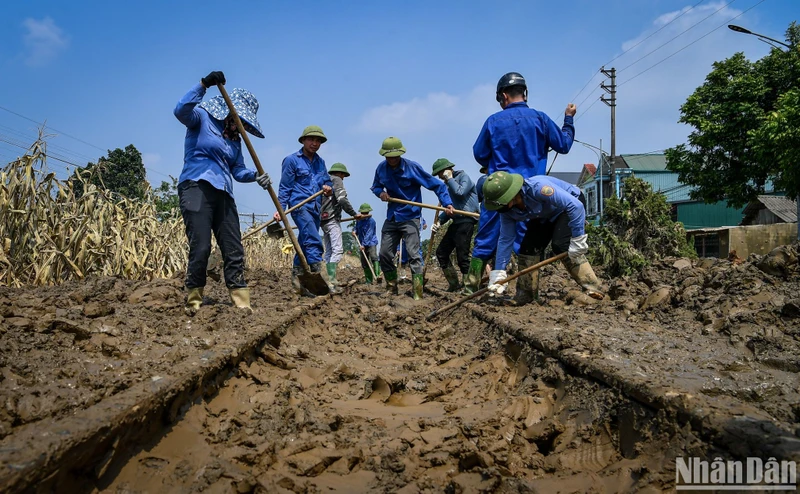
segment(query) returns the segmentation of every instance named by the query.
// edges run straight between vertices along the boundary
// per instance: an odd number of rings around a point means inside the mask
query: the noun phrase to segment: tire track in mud
[[[451,318],[427,323],[423,317],[438,303],[432,297],[417,303],[406,297],[386,299],[358,286],[349,297],[335,297],[326,304],[310,310],[289,328],[279,345],[264,348],[254,360],[241,363],[236,374],[208,401],[200,400],[166,432],[115,464],[94,484],[82,488],[111,492],[209,491],[214,492],[414,492],[518,491],[526,489],[586,491],[594,487],[614,491],[668,488],[674,480],[674,457],[707,448],[671,417],[652,411],[595,382],[572,375],[564,366],[467,312],[456,312]]]

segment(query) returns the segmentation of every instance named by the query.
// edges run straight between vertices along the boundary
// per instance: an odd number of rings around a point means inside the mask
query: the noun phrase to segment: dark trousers
[[[403,240],[408,249],[410,262],[409,262],[412,274],[422,274],[422,260],[420,250],[420,219],[415,219],[402,222],[397,222],[393,220],[386,220],[382,227],[379,256],[382,271],[386,273],[396,271],[397,269],[394,263],[394,259],[399,243]]]
[[[212,231],[220,248],[224,263],[224,275],[227,288],[242,288],[247,286],[244,277],[244,250],[242,245],[238,211],[234,199],[225,191],[216,189],[206,181],[197,181],[186,180],[177,185],[181,211],[189,244],[189,257],[185,284],[187,288],[195,288],[204,287],[206,283],[206,268],[211,249],[211,237]]]
[[[364,246],[364,253],[360,255],[361,265],[364,270],[369,270],[372,265],[372,263],[379,260],[377,250],[377,246],[373,245],[374,246]],[[368,257],[369,263],[367,260]]]
[[[451,266],[450,256],[454,249],[456,253],[458,266],[462,274],[467,274],[469,270],[470,260],[470,247],[475,225],[474,221],[462,221],[464,222],[451,223],[436,250],[436,256],[441,269],[445,269]]]
[[[520,246],[519,254],[524,255],[538,255],[544,258],[544,252],[548,245],[552,243],[552,249],[555,255],[568,251],[569,246],[572,235],[572,231],[569,225],[569,219],[565,211],[557,216],[555,220],[534,218],[528,221],[527,225],[527,229]],[[580,202],[585,206],[585,199],[582,192],[579,197]]]

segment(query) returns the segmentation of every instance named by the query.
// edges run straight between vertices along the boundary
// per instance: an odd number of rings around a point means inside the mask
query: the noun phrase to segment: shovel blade
[[[329,294],[330,292],[328,285],[320,273],[305,272],[298,277],[300,284],[312,294],[318,296],[324,296]]]
[[[277,239],[282,239],[284,236],[284,230],[279,223],[273,223],[267,226],[267,233],[269,237]]]

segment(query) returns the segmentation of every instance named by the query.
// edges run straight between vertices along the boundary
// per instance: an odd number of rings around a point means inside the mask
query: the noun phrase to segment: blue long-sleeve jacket
[[[323,185],[332,186],[332,182],[323,159],[317,153],[311,161],[304,155],[302,149],[287,156],[282,163],[281,177],[278,196],[281,206],[286,209],[302,201],[322,189]],[[309,203],[303,207],[317,208],[321,202],[319,199]]]
[[[238,142],[223,138],[224,122],[215,119],[205,109],[198,107],[207,89],[199,83],[178,101],[173,113],[179,121],[187,127],[185,139],[184,165],[179,178],[179,183],[189,180],[197,181],[204,180],[219,190],[223,190],[233,197],[233,180],[244,183],[255,181],[256,171],[245,166],[241,148],[241,138]]]
[[[467,173],[461,170],[453,172],[453,177],[445,182],[447,186],[449,194],[453,202],[454,208],[465,211],[479,213],[479,207],[477,191],[475,185]],[[439,213],[439,223],[443,224],[452,219],[453,223],[475,222],[475,219],[467,216],[457,215],[451,218],[444,213]]]
[[[485,122],[473,147],[474,158],[482,165],[487,166],[489,174],[499,171],[521,174],[525,178],[546,174],[548,147],[562,154],[567,154],[573,143],[575,132],[572,116],[565,116],[564,123],[561,129],[544,113],[528,107],[526,102],[517,102],[509,105],[503,110],[492,115]]]
[[[376,230],[376,221],[371,217],[356,221],[355,232],[362,246],[366,247],[369,246],[374,246],[378,245],[378,240]]]
[[[508,211],[501,213],[500,233],[495,269],[502,270],[506,268],[510,258],[516,234],[516,226],[518,222],[537,218],[547,221],[554,221],[560,214],[565,212],[568,216],[572,237],[584,235],[585,209],[579,198],[581,192],[579,188],[564,181],[556,178],[544,176],[535,176],[525,180],[521,190],[525,209],[512,208]]]
[[[435,193],[444,208],[453,204],[445,184],[427,172],[417,162],[402,158],[397,168],[392,169],[385,160],[380,163],[376,170],[373,184],[371,188],[374,194],[379,197],[384,190],[393,198],[402,199],[415,202],[422,202],[421,187],[425,187]],[[387,220],[393,220],[397,222],[402,222],[420,218],[421,214],[421,207],[413,206],[388,202]]]

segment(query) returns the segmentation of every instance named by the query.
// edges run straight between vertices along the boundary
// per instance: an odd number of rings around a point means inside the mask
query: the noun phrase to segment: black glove
[[[222,71],[212,71],[205,77],[201,79],[202,84],[207,88],[213,87],[220,83],[224,85],[226,81],[225,77]]]

